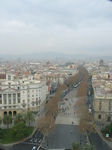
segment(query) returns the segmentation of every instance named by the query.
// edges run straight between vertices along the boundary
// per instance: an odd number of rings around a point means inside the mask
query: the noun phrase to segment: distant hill
[[[41,52],[28,54],[18,55],[0,55],[0,58],[3,59],[15,59],[19,58],[24,59],[81,59],[88,60],[92,60],[96,59],[94,60],[101,59],[108,60],[112,60],[112,57],[110,56],[96,56],[84,54],[73,54],[75,55],[71,54],[67,54],[59,52],[53,52],[47,51],[49,52]]]

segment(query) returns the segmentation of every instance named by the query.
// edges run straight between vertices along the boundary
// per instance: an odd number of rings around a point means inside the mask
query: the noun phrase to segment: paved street
[[[62,109],[68,108],[70,109],[66,109],[65,112],[61,111],[58,115],[56,121],[56,125],[57,123],[56,129],[53,134],[50,134],[47,141],[43,143],[43,147],[44,146],[47,148],[51,149],[58,148],[56,149],[63,148],[70,148],[72,142],[81,142],[83,146],[87,141],[85,136],[80,134],[78,130],[78,121],[79,119],[77,115],[75,110],[74,109],[74,107],[73,107],[76,100],[76,94],[77,90],[72,90],[64,99],[68,98],[67,99],[69,100],[64,100],[65,104],[60,106],[64,108]],[[111,149],[100,137],[97,133],[91,133],[91,135],[89,137],[90,143],[96,146],[96,150],[111,150]],[[72,130],[72,135],[70,134],[71,132]],[[72,122],[74,122],[73,126],[72,123]],[[75,114],[74,115],[74,110],[75,112]],[[71,106],[70,104],[71,102]]]
[[[112,148],[111,148],[101,139],[97,133],[91,133],[89,137],[90,143],[94,145],[95,145],[96,149],[97,150],[112,150]]]
[[[64,97],[64,100],[60,106],[61,109],[62,107],[62,110],[58,115],[56,119],[56,129],[53,133],[49,135],[46,141],[42,143],[43,147],[51,149],[57,148],[55,149],[64,148],[62,149],[66,148],[66,149],[71,147],[71,144],[74,142],[81,142],[82,145],[85,145],[87,141],[85,135],[80,134],[78,130],[79,119],[76,113],[76,111],[74,107],[73,107],[76,101],[76,97],[77,89],[73,90]],[[66,100],[67,99],[69,100]]]
[[[61,103],[60,107],[62,110],[58,115],[56,119],[56,124],[70,124],[68,125],[72,124],[73,121],[74,125],[78,125],[79,123],[79,118],[77,116],[76,111],[74,107],[74,105],[77,99],[76,98],[76,94],[77,90],[72,90],[71,92],[67,94],[68,95],[64,97],[64,101],[62,102],[66,103],[64,105],[62,104]],[[69,100],[66,100],[67,99]]]
[[[38,147],[36,145],[32,144],[16,144],[18,145],[14,145],[11,149],[12,150],[32,150],[33,146],[34,146]]]
[[[85,135],[79,133],[78,128],[79,119],[76,112],[75,108],[73,107],[75,103],[76,99],[76,95],[77,89],[76,89],[74,90],[73,90],[65,96],[63,101],[60,105],[60,109],[61,107],[62,109],[58,115],[56,119],[56,127],[55,131],[51,134],[47,136],[46,140],[41,143],[41,144],[44,148],[53,149],[66,149],[71,147],[72,142],[79,142],[83,145],[85,145],[87,141]],[[103,141],[102,140],[97,133],[92,133],[89,137],[90,143],[95,145],[96,149],[97,150],[111,150],[111,148]],[[34,142],[36,134],[34,134],[33,136],[33,140],[31,143],[31,139],[27,140],[27,141],[20,144],[14,145],[11,150],[23,150],[25,149],[30,150],[35,146],[38,148],[40,144],[37,141],[37,144]],[[38,138],[38,135],[37,136]]]
[[[86,142],[86,139],[84,135],[79,134],[78,130],[78,126],[76,125],[71,125],[59,124],[58,126],[57,124],[55,131],[47,137],[47,138],[46,142],[43,142],[43,147],[51,149],[57,149],[61,148],[65,149],[66,148],[70,148],[73,141],[74,142],[81,142],[83,146]],[[71,132],[72,130],[72,134]]]

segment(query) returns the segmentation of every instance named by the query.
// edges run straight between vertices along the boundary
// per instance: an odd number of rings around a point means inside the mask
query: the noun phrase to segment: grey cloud
[[[105,0],[58,0],[18,0],[20,1],[15,0],[11,0],[11,3],[4,1],[0,1],[0,51],[6,53],[8,49],[13,54],[16,50],[18,54],[24,52],[24,53],[28,52],[29,53],[31,52],[52,50],[63,51],[73,53],[80,52],[89,52],[93,54],[95,50],[98,54],[98,51],[103,51],[107,48],[108,51],[110,51],[112,44],[111,45],[112,37],[112,16],[111,18],[112,10],[112,3]]]

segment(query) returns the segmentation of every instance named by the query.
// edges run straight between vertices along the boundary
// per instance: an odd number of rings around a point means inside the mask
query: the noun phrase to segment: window
[[[109,110],[111,110],[111,106],[109,106]]]
[[[4,104],[7,104],[7,102],[8,101],[4,100]]]
[[[101,115],[98,115],[98,119],[101,119]]]
[[[13,94],[13,104],[17,103],[16,102],[16,94]]]
[[[8,80],[11,80],[11,75],[8,75]]]
[[[9,104],[11,104],[11,99],[9,99]]]
[[[101,105],[101,101],[100,100],[99,105]]]
[[[4,105],[5,104],[7,104],[7,101],[6,94],[3,94]]]
[[[3,94],[3,99],[6,100],[6,94]]]
[[[20,93],[18,93],[17,96],[20,97]]]
[[[16,100],[14,98],[13,103],[14,104],[16,104]]]
[[[109,116],[107,119],[108,123],[109,122],[111,121],[111,117]]]
[[[20,103],[20,99],[18,99],[18,103]]]
[[[101,110],[101,106],[99,106],[99,110]]]
[[[111,102],[109,100],[109,105],[111,105]]]

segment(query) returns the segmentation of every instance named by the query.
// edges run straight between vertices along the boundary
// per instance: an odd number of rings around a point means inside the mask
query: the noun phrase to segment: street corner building
[[[99,85],[95,85],[94,87],[95,82],[93,83],[94,91],[94,104],[93,102],[94,110],[94,117],[95,121],[106,122],[104,123],[109,122],[111,122],[112,120],[112,90],[111,92],[112,87],[112,83],[109,81],[104,81],[106,80],[99,82],[101,83],[99,87]],[[97,82],[98,84],[98,81]]]
[[[5,79],[0,79],[0,117],[3,118],[5,114],[6,115],[11,115],[13,119],[18,113],[24,114],[28,111],[39,112],[41,108],[44,104],[46,99],[46,81],[44,80],[37,80],[30,77],[26,78],[18,79],[14,79],[14,75],[11,73],[7,73]]]

